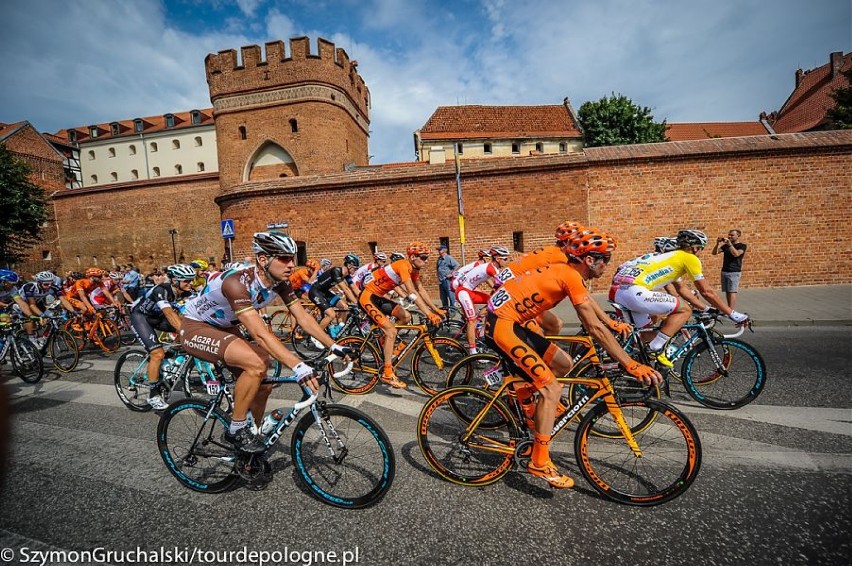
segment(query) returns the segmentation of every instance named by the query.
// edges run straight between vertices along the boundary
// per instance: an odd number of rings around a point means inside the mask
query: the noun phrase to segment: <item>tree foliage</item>
[[[852,69],[842,72],[849,82],[848,86],[835,89],[830,95],[836,102],[835,106],[827,112],[826,117],[835,129],[852,129]]]
[[[596,102],[587,101],[579,108],[578,117],[585,134],[585,145],[592,147],[642,143],[661,142],[666,141],[666,122],[656,123],[648,107],[641,107],[625,96],[612,93],[612,97],[605,97]]]
[[[0,144],[0,212],[0,265],[16,263],[24,259],[29,248],[40,240],[41,225],[49,218],[43,190],[28,179],[31,169],[28,164],[16,158],[4,145]]]

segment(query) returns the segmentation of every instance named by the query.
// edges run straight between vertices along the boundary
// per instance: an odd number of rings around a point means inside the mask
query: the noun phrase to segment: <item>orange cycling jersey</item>
[[[408,259],[400,259],[383,267],[373,272],[373,280],[366,285],[364,291],[382,297],[404,282],[409,281],[415,282],[419,281],[420,275],[420,271],[415,269]]]
[[[567,264],[568,260],[567,256],[561,248],[557,246],[546,246],[530,253],[524,254],[517,260],[508,264],[498,273],[497,277],[500,281],[505,282],[513,278],[547,265],[554,264]]]
[[[289,278],[291,285],[295,289],[299,289],[301,288],[310,282],[311,277],[308,272],[307,268],[299,268],[292,273]]]
[[[75,281],[74,283],[65,293],[65,298],[71,300],[79,300],[78,290],[83,290],[85,295],[88,297],[95,289],[104,287],[103,282],[95,283],[89,279],[85,278]]]
[[[565,263],[557,263],[538,268],[531,272],[506,282],[489,300],[488,309],[500,319],[509,320],[522,324],[531,320],[555,306],[565,298],[569,297],[573,305],[578,305],[590,299],[583,278],[577,270]]]

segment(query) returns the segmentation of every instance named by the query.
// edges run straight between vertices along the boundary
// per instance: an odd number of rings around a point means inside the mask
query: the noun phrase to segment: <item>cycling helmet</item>
[[[118,272],[114,271],[111,271],[108,273],[108,277],[113,280],[118,280],[122,279],[122,275]]]
[[[481,250],[478,250],[477,254],[480,260],[491,257],[491,255],[489,251],[484,249],[479,249]]]
[[[316,271],[320,269],[320,264],[317,260],[313,259],[308,259],[305,264],[308,269],[315,272]]]
[[[190,264],[191,267],[195,269],[199,269],[203,270],[208,269],[209,265],[207,261],[203,259],[194,259]]]
[[[9,283],[13,284],[18,283],[20,279],[17,273],[10,270],[0,269],[0,281]]]
[[[673,251],[678,249],[677,239],[672,237],[658,237],[654,239],[654,247],[656,252],[660,253],[664,253]]]
[[[34,276],[34,280],[38,282],[54,282],[55,278],[54,274],[48,271],[43,271],[38,273]]]
[[[391,262],[397,261],[403,259],[405,259],[405,256],[401,253],[397,252],[393,252],[392,254],[391,252],[390,258],[389,258]]]
[[[706,246],[708,240],[706,235],[702,231],[685,229],[678,232],[676,240],[679,247],[683,247],[687,246],[694,247],[700,247],[702,248]]]
[[[223,271],[235,270],[236,269],[241,269],[245,267],[245,264],[242,262],[228,262],[223,265]]]
[[[85,278],[99,277],[103,277],[107,273],[103,269],[94,267],[92,267],[85,270]]]
[[[499,246],[490,247],[489,254],[492,258],[501,257],[509,257],[509,251],[506,247]]]
[[[349,253],[345,256],[343,261],[344,267],[348,264],[353,266],[357,268],[360,266],[360,259],[357,255]]]
[[[616,248],[617,244],[615,240],[604,233],[595,228],[586,228],[577,234],[570,242],[567,247],[568,253],[576,258],[582,258],[589,254],[609,254]]]
[[[585,228],[577,222],[567,221],[559,225],[556,230],[556,237],[558,241],[563,242],[569,241]]]
[[[165,271],[170,279],[178,281],[192,281],[196,278],[196,274],[191,264],[190,265],[182,264],[177,264],[166,267]]]
[[[385,263],[388,259],[388,255],[382,252],[377,252],[373,254],[374,260],[375,261],[385,261]]]
[[[69,275],[70,278],[76,280],[82,279],[84,277],[83,273],[79,272],[71,272]]]
[[[321,269],[327,269],[332,266],[332,261],[324,258],[320,260],[319,264]]]
[[[254,234],[253,241],[253,250],[255,254],[265,254],[271,256],[295,256],[297,252],[297,247],[295,241],[284,233],[273,231],[267,232],[259,232]]]
[[[408,256],[414,255],[429,254],[430,250],[427,244],[422,242],[416,241],[409,244],[406,250]]]

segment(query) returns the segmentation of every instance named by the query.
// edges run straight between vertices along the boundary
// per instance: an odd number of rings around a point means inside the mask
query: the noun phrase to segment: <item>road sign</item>
[[[275,222],[273,223],[268,223],[266,227],[271,230],[274,229],[285,229],[289,227],[289,223],[287,222]]]
[[[223,238],[228,239],[233,239],[235,236],[234,223],[234,219],[226,219],[221,221],[221,234]]]

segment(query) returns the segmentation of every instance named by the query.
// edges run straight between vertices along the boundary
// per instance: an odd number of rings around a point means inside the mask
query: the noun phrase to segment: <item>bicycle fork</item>
[[[335,464],[341,464],[348,454],[348,449],[341,439],[325,411],[325,406],[324,402],[318,402],[311,408],[315,419],[315,423]],[[337,445],[337,451],[330,441],[329,436],[333,437]]]

